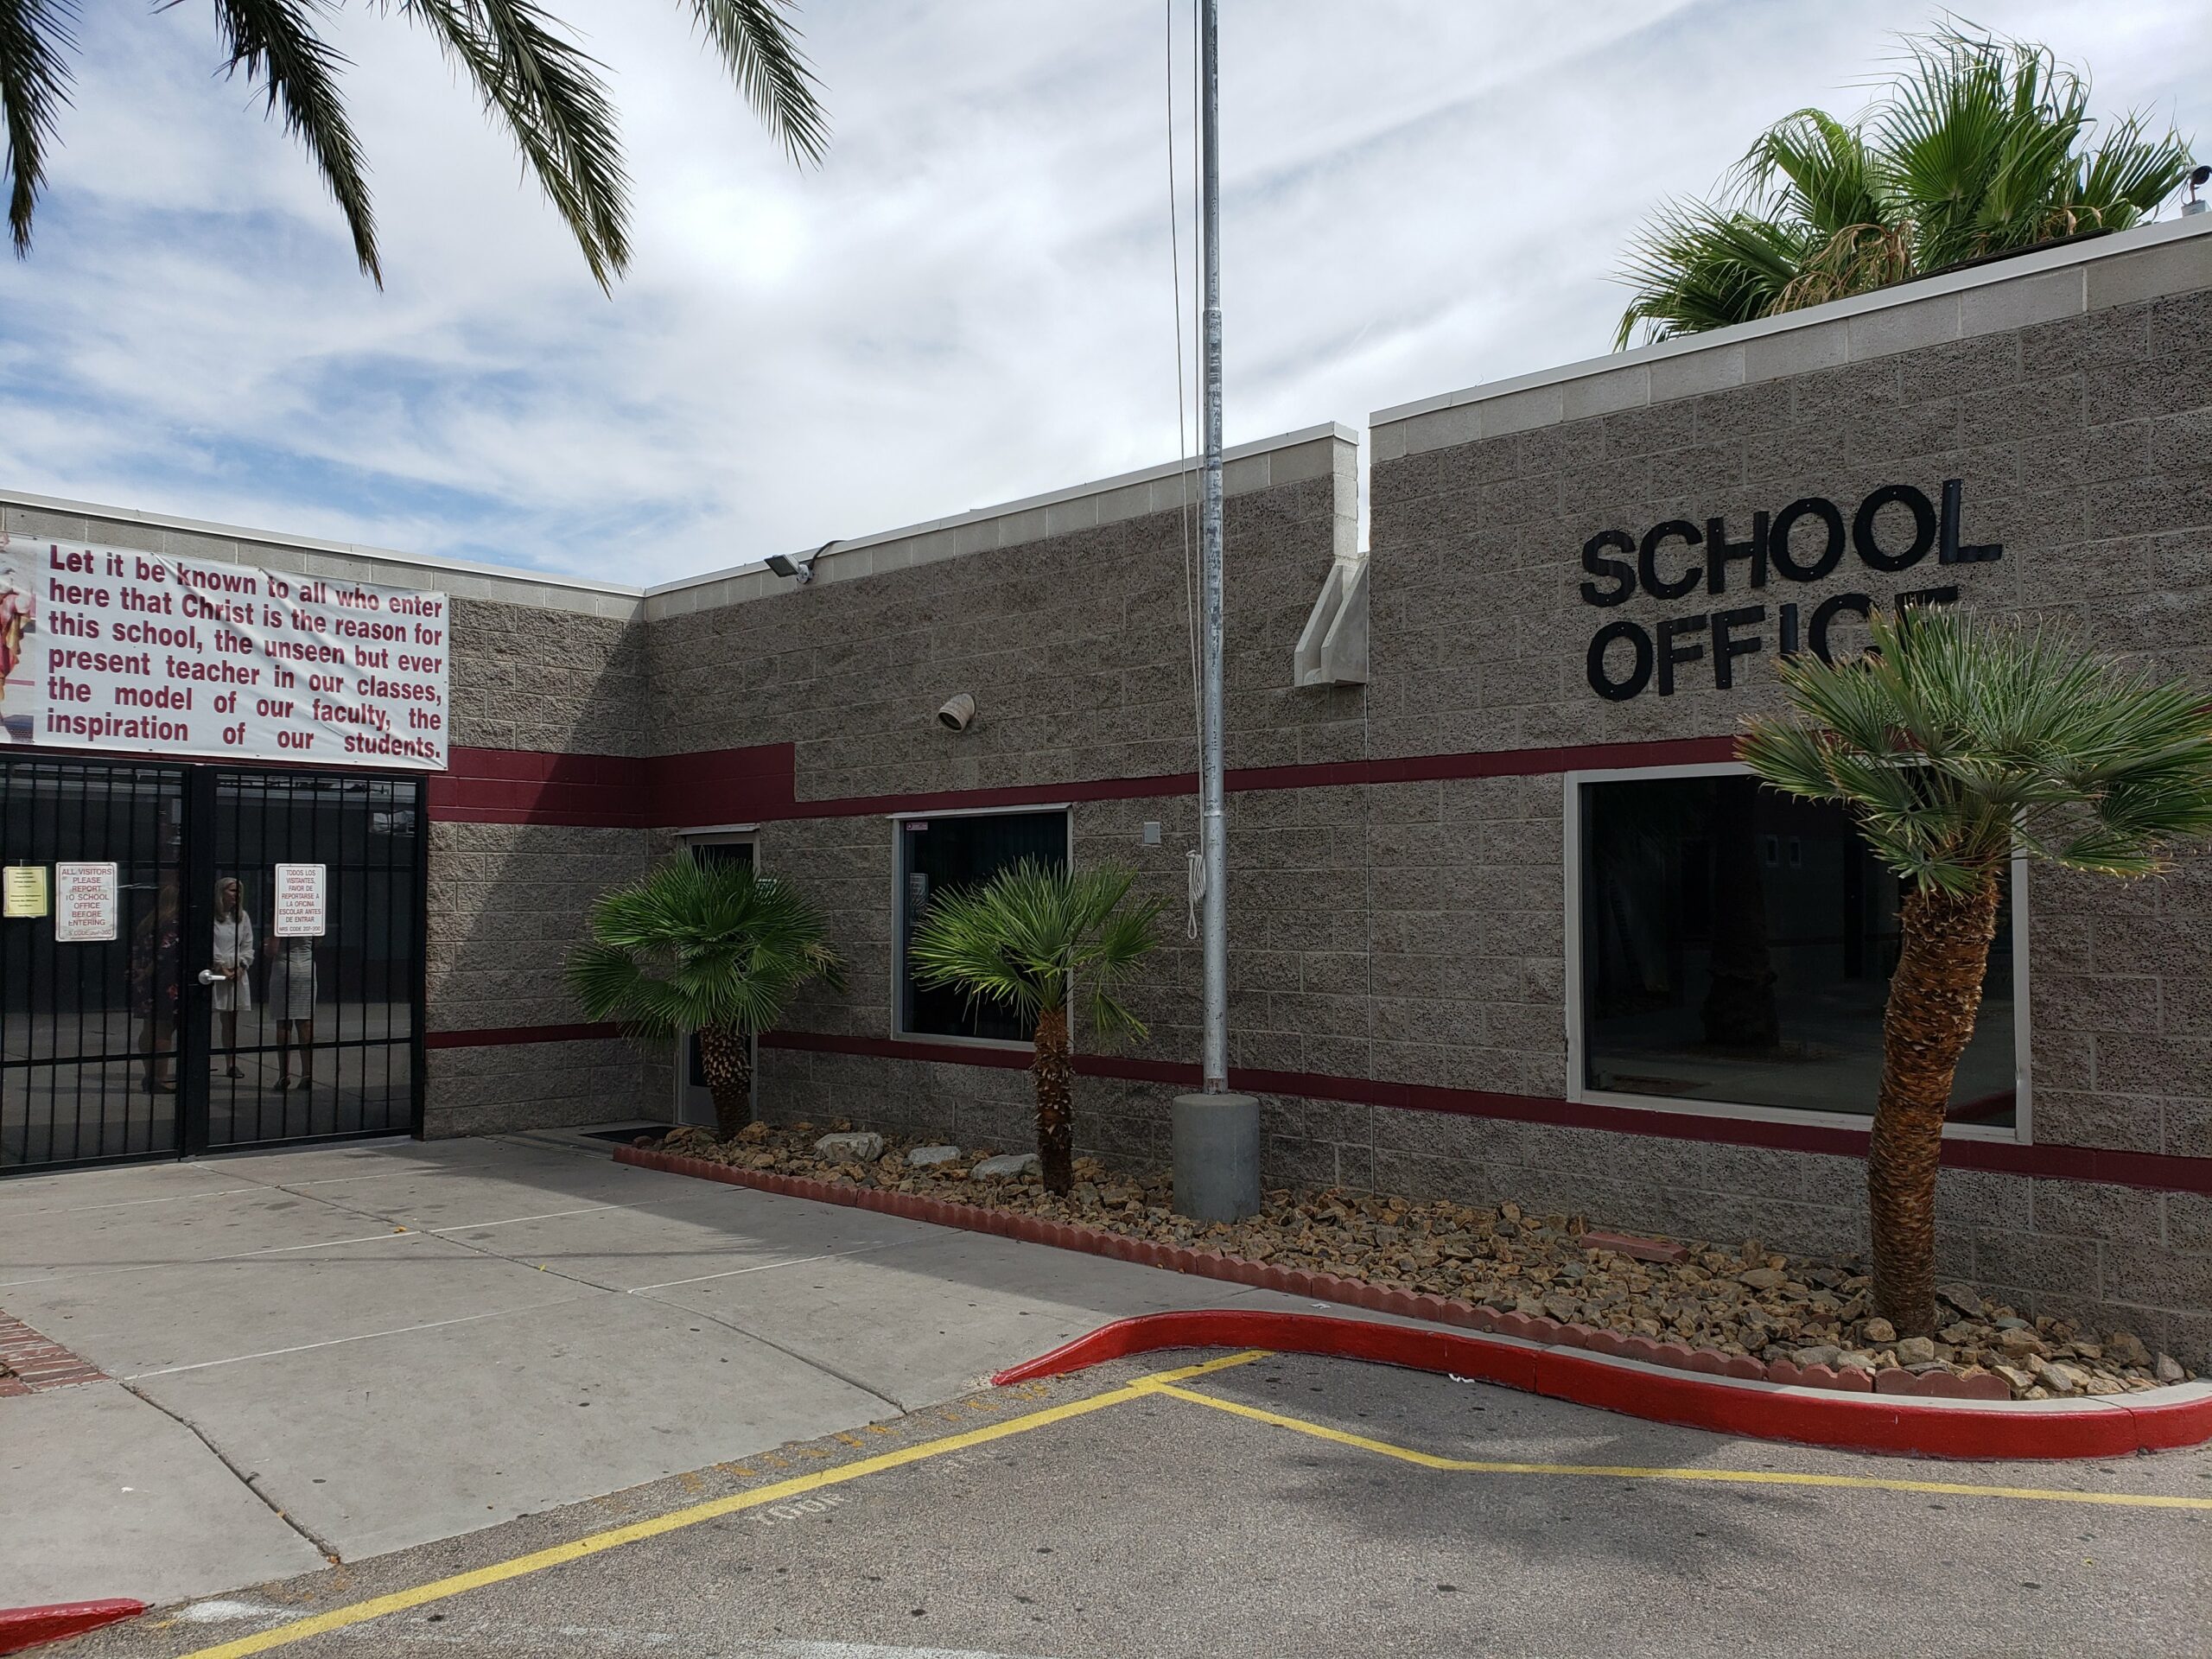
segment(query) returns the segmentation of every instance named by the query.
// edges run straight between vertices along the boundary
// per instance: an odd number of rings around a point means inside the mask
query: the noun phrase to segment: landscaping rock
[[[815,1152],[820,1156],[835,1162],[851,1161],[872,1164],[882,1155],[883,1136],[872,1131],[825,1135],[815,1143]]]
[[[975,1165],[971,1172],[971,1179],[1015,1179],[1041,1173],[1041,1162],[1037,1154],[1029,1153],[1001,1154],[982,1160]]]
[[[2149,1369],[2153,1363],[2152,1356],[2140,1339],[2127,1332],[2113,1332],[2105,1344],[2105,1357],[2120,1364],[2136,1368]]]
[[[1258,1213],[1243,1222],[1207,1226],[1174,1215],[1169,1175],[1076,1159],[1071,1193],[1058,1198],[1035,1180],[1003,1179],[1037,1170],[1033,1154],[982,1160],[969,1179],[969,1152],[882,1136],[880,1155],[864,1160],[845,1143],[852,1126],[833,1121],[814,1128],[752,1124],[728,1141],[706,1128],[675,1128],[658,1142],[662,1152],[746,1170],[977,1206],[1046,1224],[1048,1237],[1125,1240],[1135,1260],[1168,1245],[1293,1274],[1322,1300],[1363,1301],[1395,1291],[1436,1300],[1445,1322],[1495,1330],[1504,1318],[1547,1341],[1570,1326],[1583,1347],[1726,1375],[1767,1374],[1809,1386],[1908,1394],[2004,1388],[2018,1399],[2121,1395],[2183,1380],[2188,1373],[2166,1355],[2143,1364],[2133,1338],[2082,1331],[2049,1314],[2028,1320],[2007,1306],[1958,1306],[1967,1291],[1955,1284],[1945,1294],[1944,1343],[1897,1341],[1891,1325],[1867,1316],[1868,1271],[1864,1260],[1789,1258],[1749,1239],[1739,1249],[1688,1239],[1659,1252],[1619,1249],[1637,1236],[1601,1232],[1585,1217],[1344,1191],[1269,1190]]]

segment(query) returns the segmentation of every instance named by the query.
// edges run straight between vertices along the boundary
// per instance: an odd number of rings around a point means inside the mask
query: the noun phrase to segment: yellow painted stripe
[[[1681,1482],[1834,1488],[2185,1510],[2212,1510],[2212,1498],[2031,1488],[1803,1472],[1470,1460],[1440,1457],[1252,1406],[1172,1386],[1178,1378],[1165,1374],[1130,1384],[1133,1389],[1165,1395],[1221,1411],[1427,1468],[1446,1471],[1570,1477],[1586,1476]]]
[[[1108,1392],[779,1482],[754,1491],[724,1497],[342,1607],[183,1656],[181,1659],[239,1659],[512,1580],[747,1510],[1003,1439],[1149,1395],[1154,1386],[1209,1374],[1268,1357],[1267,1351],[1252,1350],[1156,1374]]]

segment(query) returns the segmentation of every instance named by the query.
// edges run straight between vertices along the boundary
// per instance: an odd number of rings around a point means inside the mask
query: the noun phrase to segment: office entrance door
[[[16,899],[0,922],[0,1173],[419,1129],[424,904],[423,788],[420,779],[0,755],[0,865],[15,870]],[[70,889],[78,896],[66,923],[55,907]]]

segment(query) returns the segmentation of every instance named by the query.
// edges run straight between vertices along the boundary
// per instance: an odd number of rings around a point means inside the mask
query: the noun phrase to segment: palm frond
[[[1940,610],[1916,609],[1900,618],[1874,617],[1868,651],[1830,664],[1803,656],[1786,663],[1782,676],[1790,715],[1750,721],[1737,753],[1757,776],[1787,793],[1845,804],[1878,856],[1905,880],[1961,893],[1971,890],[2018,851],[2075,869],[2125,876],[2161,869],[2183,842],[2212,834],[2212,715],[2199,691],[2101,659],[2056,629],[2013,627]]]
[[[666,861],[639,881],[605,892],[590,909],[587,942],[570,954],[566,976],[571,992],[592,1019],[620,1020],[633,1036],[661,1039],[715,1024],[749,1033],[772,1028],[798,991],[814,980],[842,985],[842,964],[824,937],[821,918],[790,883],[755,874],[748,864],[701,864],[686,850]]]
[[[817,96],[817,80],[798,45],[798,33],[785,16],[790,0],[691,0],[696,21],[762,123],[781,142],[794,162],[820,162],[829,143],[828,118]]]
[[[2036,43],[1965,32],[1949,24],[1904,38],[1885,92],[1853,122],[1814,108],[1798,111],[1766,129],[1724,180],[1717,200],[1664,203],[1630,240],[1621,276],[1636,292],[1617,329],[1616,346],[1674,338],[1872,290],[1974,258],[2017,252],[2076,232],[2126,228],[2151,213],[2178,187],[2190,166],[2189,143],[2171,128],[2158,133],[2139,114],[2121,118],[2094,145],[2088,78]]]
[[[628,264],[628,188],[613,104],[595,72],[601,66],[562,34],[554,18],[530,0],[399,0],[404,10],[423,24],[475,87],[487,111],[507,127],[546,195],[569,227],[595,280],[607,290]]]
[[[315,33],[315,16],[327,9],[320,0],[214,0],[219,23],[229,47],[228,73],[245,72],[249,83],[265,86],[268,111],[281,111],[283,127],[306,147],[346,220],[361,270],[382,287],[375,227],[359,143],[339,92],[338,75],[349,61]]]
[[[1128,904],[1134,874],[1109,868],[1072,871],[1027,858],[980,886],[933,896],[907,947],[918,982],[925,988],[956,988],[975,1001],[1003,1007],[1032,1025],[1043,1014],[1064,1012],[1079,985],[1090,1023],[1098,1030],[1142,1037],[1145,1027],[1114,994],[1156,943],[1155,923],[1162,906],[1154,899]]]
[[[19,258],[29,252],[35,207],[44,181],[46,147],[55,136],[59,109],[68,103],[69,70],[63,54],[76,47],[72,24],[76,12],[71,0],[0,0],[0,120],[5,125],[7,171],[10,179],[9,216],[12,244]]]

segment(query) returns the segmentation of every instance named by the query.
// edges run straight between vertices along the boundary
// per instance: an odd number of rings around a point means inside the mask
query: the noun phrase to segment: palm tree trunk
[[[726,1026],[713,1025],[701,1028],[698,1033],[702,1073],[713,1100],[719,1133],[727,1140],[751,1122],[751,1055],[745,1033]]]
[[[1068,1024],[1065,1009],[1048,1009],[1039,1015],[1034,1036],[1034,1056],[1031,1068],[1037,1102],[1038,1147],[1044,1185],[1052,1193],[1064,1197],[1072,1189],[1072,1069]]]
[[[1967,896],[1916,887],[1904,897],[1900,912],[1901,955],[1891,980],[1884,1025],[1884,1067],[1869,1147],[1867,1168],[1876,1311],[1905,1336],[1934,1334],[1935,1205],[1942,1133],[1957,1063],[1973,1033],[1997,916],[1999,886],[1993,875]]]

